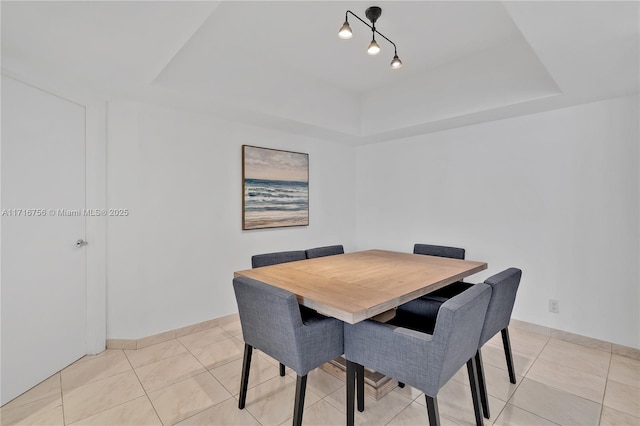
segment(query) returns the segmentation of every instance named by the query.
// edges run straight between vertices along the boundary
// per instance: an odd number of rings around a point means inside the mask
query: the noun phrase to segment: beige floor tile
[[[240,388],[240,382],[242,366],[242,358],[215,368],[210,371],[227,390],[233,395],[238,395]],[[248,387],[251,388],[272,378],[279,375],[279,371],[278,367],[267,360],[260,354],[255,351],[253,353],[249,377],[249,382]]]
[[[640,389],[636,387],[631,386],[611,380],[608,380],[604,399],[604,405],[636,417],[640,417]]]
[[[626,357],[614,354],[612,355],[610,369],[608,378],[617,382],[640,388],[640,361]]]
[[[206,330],[184,336],[178,338],[179,341],[187,347],[187,349],[191,350],[195,348],[201,347],[232,337],[231,335],[219,327],[215,327]]]
[[[429,421],[428,414],[425,406],[415,402],[412,403],[395,416],[387,425],[390,426],[405,426],[428,425]],[[440,424],[443,426],[455,426],[458,424],[445,417],[440,416]]]
[[[144,391],[133,371],[128,371],[107,378],[80,386],[70,391],[63,392],[65,422],[70,424],[99,413],[144,395]]]
[[[263,425],[278,425],[293,416],[294,399],[295,395],[296,381],[288,376],[283,377],[277,376],[248,390],[245,408]],[[307,388],[305,395],[305,410],[320,400],[320,397]]]
[[[601,377],[578,370],[563,366],[555,362],[538,358],[530,369],[527,374],[527,378],[546,384],[553,387],[596,402],[601,405],[604,395],[606,379]]]
[[[254,348],[252,353],[259,353],[263,358],[267,360],[274,365],[279,366],[279,361],[262,351],[258,349]],[[287,367],[287,374],[291,373],[294,370],[292,370]],[[236,336],[235,339],[238,339],[238,336]],[[243,345],[244,347],[244,342]]]
[[[231,397],[231,396],[226,390],[209,372],[206,372],[168,386],[149,394],[149,398],[161,419],[164,424],[173,424],[192,416]]]
[[[91,382],[100,380],[132,369],[131,365],[122,350],[114,350],[108,349],[95,356],[86,356],[61,371],[61,379],[63,393],[76,387],[84,385]]]
[[[234,338],[228,338],[205,346],[193,348],[190,352],[208,369],[211,369],[235,360],[242,358],[244,349],[244,345]]]
[[[147,393],[152,392],[161,388],[207,371],[190,353],[186,352],[141,367],[136,369],[135,371],[139,378]]]
[[[489,364],[485,364],[484,367],[485,380],[488,394],[503,401],[508,401],[522,381],[523,377],[516,374],[516,384],[510,383],[508,372],[499,368]],[[468,372],[466,365],[454,375],[452,379],[469,386]]]
[[[548,426],[558,425],[551,421],[519,408],[508,403],[495,421],[495,426],[518,426],[525,425]]]
[[[6,405],[0,409],[0,422],[2,426],[23,425],[64,425],[62,406],[62,400],[60,395],[51,395],[31,402],[10,407]]]
[[[236,336],[242,333],[241,324],[239,320],[235,320],[220,326],[225,331],[233,336]]]
[[[364,412],[359,412],[355,409],[355,423],[361,425],[383,425],[387,423],[408,406],[413,401],[396,392],[391,392],[377,401],[372,398],[365,397],[365,408]],[[325,400],[342,412],[346,413],[346,389],[344,384],[340,389],[325,397]]]
[[[136,368],[162,360],[188,351],[180,342],[174,339],[168,341],[149,346],[142,349],[134,350],[125,350],[124,352],[133,367]]]
[[[214,425],[237,426],[260,426],[260,423],[245,409],[241,410],[237,408],[238,402],[236,398],[230,398],[183,421],[177,424],[183,426],[189,425],[208,426]]]
[[[497,347],[502,347],[503,344],[502,341],[501,333],[497,333],[489,340],[485,343],[485,345],[489,345]]]
[[[567,367],[601,377],[606,378],[608,373],[611,356],[610,353],[573,343],[551,338],[538,357]]]
[[[89,425],[101,426],[106,425],[131,426],[161,426],[163,425],[146,395],[138,398],[79,421],[73,424],[74,426]]]
[[[159,425],[163,419],[165,424],[238,425],[260,425],[250,410],[266,424],[290,425],[294,402],[295,372],[287,368],[288,377],[279,378],[278,361],[255,349],[246,409],[238,410],[237,401],[241,371],[243,344],[238,320],[235,316],[221,326],[210,329],[193,328],[194,333],[138,350],[107,350],[96,356],[85,357],[0,408],[2,426],[23,425],[93,424],[98,425]],[[484,425],[550,425],[640,425],[640,361],[570,342],[532,333],[526,326],[519,330],[514,327],[511,332],[517,378],[516,386],[509,383],[500,334],[482,348],[492,416]],[[428,423],[424,394],[407,385],[404,389],[396,388],[379,402],[367,397],[365,413],[356,413],[356,424],[416,425]],[[341,425],[345,422],[345,384],[325,371],[317,369],[308,375],[304,424]],[[473,424],[474,418],[466,370],[464,366],[440,392],[438,399],[442,425]],[[141,380],[150,390],[149,396],[145,395]]]
[[[601,426],[636,426],[640,425],[640,418],[636,417],[608,407],[604,405],[602,412],[600,423]]]
[[[487,344],[482,347],[482,357],[485,364],[492,365],[501,369],[507,372],[507,367],[506,360],[503,348]],[[516,375],[525,376],[527,372],[532,365],[536,358],[536,357],[512,351],[512,356]]]
[[[343,425],[346,420],[346,415],[324,400],[321,400],[307,408],[305,407],[303,414],[303,424],[306,426],[316,426],[339,425]],[[283,426],[288,426],[292,424],[292,416],[280,424]]]
[[[409,385],[407,385],[403,388],[398,387],[394,388],[392,392],[398,393],[400,395],[411,400],[415,400],[419,398],[423,399],[425,397],[424,396],[423,392]]]
[[[470,387],[454,380],[449,380],[440,390],[437,397],[440,415],[449,419],[460,425],[475,425],[475,417]],[[496,414],[500,412],[504,407],[506,403],[489,395],[489,404],[490,410],[493,414],[492,418],[495,419]],[[415,401],[426,406],[425,398],[421,398]],[[485,420],[485,424],[489,424],[493,421]]]
[[[308,373],[307,385],[307,389],[311,389],[316,394],[323,398],[331,393],[332,393],[344,385],[344,381],[333,376],[320,368],[317,368]],[[296,380],[297,376],[296,372],[292,370],[288,370],[288,374],[292,379]]]
[[[509,328],[509,332],[512,352],[517,352],[524,355],[536,357],[542,350],[549,339],[549,337],[530,331],[519,328]],[[503,346],[501,332],[499,332],[485,345],[491,345],[502,350]]]
[[[49,398],[56,395],[61,399],[61,384],[60,373],[57,373],[15,398],[11,401],[2,406],[2,410],[18,407],[18,406],[28,404],[42,399]]]
[[[601,405],[597,403],[563,391],[530,379],[525,378],[514,394],[509,403],[534,414],[552,421],[559,424],[568,425],[597,425],[599,420]]]

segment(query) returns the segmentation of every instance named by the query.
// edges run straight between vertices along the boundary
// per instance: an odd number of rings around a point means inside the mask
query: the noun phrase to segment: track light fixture
[[[397,54],[397,49],[395,43],[378,31],[375,26],[376,21],[380,17],[382,12],[380,7],[372,6],[366,10],[365,15],[371,23],[371,25],[349,10],[345,11],[345,21],[341,28],[339,29],[338,36],[343,39],[350,39],[353,35],[351,28],[348,21],[348,15],[350,14],[369,27],[372,31],[372,40],[367,49],[367,53],[370,55],[377,55],[381,49],[375,39],[376,33],[393,45],[394,49],[394,56],[390,64],[391,69],[399,69],[404,65]]]

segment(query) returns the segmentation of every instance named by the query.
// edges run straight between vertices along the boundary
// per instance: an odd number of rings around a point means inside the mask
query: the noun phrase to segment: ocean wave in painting
[[[244,199],[245,225],[246,229],[279,226],[291,226],[308,225],[308,194],[308,182],[258,179],[248,179],[244,180]]]

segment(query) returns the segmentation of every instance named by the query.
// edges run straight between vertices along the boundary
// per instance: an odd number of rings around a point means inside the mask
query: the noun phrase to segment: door
[[[75,241],[85,238],[85,123],[85,109],[81,106],[2,75],[2,98],[1,205],[2,213],[1,266],[1,403],[4,404],[86,354],[86,249]]]

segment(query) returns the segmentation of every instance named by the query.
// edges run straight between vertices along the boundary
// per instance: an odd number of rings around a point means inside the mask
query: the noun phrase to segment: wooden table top
[[[377,315],[487,268],[487,263],[379,250],[364,251],[297,261],[235,272],[234,277],[242,276],[252,278],[289,291],[297,295],[299,303],[324,314],[352,324]]]

